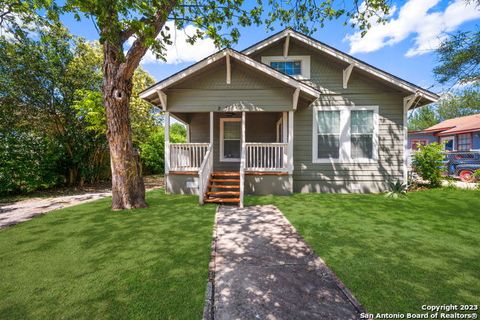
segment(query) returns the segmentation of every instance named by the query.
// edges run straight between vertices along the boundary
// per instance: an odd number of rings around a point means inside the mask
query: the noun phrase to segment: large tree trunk
[[[104,62],[103,69],[104,75],[103,92],[104,104],[106,109],[107,123],[107,136],[109,144],[111,162],[112,184],[112,209],[115,210],[147,207],[145,200],[145,188],[140,168],[138,156],[133,147],[131,131],[129,105],[133,86],[132,77],[125,76],[122,64],[117,61],[116,52],[111,52],[112,48],[105,48]]]

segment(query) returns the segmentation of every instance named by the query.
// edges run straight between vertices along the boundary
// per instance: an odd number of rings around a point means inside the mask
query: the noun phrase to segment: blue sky
[[[464,0],[408,0],[404,1],[393,1],[393,6],[386,25],[374,25],[364,38],[359,37],[358,31],[343,25],[345,18],[335,21],[328,22],[325,27],[312,35],[315,38],[366,62],[411,82],[437,92],[441,92],[449,87],[436,84],[434,78],[432,70],[437,62],[434,50],[442,38],[448,34],[461,30],[465,31],[480,29],[480,9],[473,6],[467,7]],[[213,44],[208,40],[204,40],[193,48],[183,42],[182,32],[177,32],[176,46],[167,53],[168,63],[155,60],[152,54],[147,55],[141,65],[156,79],[160,80],[188,66],[214,51]],[[78,23],[71,15],[65,15],[63,21],[73,34],[92,40],[98,39],[98,35],[92,21],[85,19]],[[274,33],[266,31],[264,26],[256,27],[242,28],[240,42],[232,47],[240,51]],[[282,27],[277,27],[274,32],[280,31]],[[192,27],[185,32],[191,33]]]

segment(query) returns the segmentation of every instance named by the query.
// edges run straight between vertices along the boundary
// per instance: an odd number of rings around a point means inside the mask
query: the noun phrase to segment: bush
[[[473,176],[475,180],[477,183],[477,189],[480,189],[480,169],[479,169],[475,171]]]
[[[146,142],[140,145],[141,155],[140,155],[144,170],[144,174],[155,174],[164,173],[164,127],[159,127],[151,133]],[[182,143],[186,142],[186,128],[182,125],[178,123],[173,123],[170,128],[170,143]]]
[[[431,187],[437,187],[441,185],[442,175],[442,171],[444,170],[442,160],[443,162],[444,156],[443,145],[438,143],[433,143],[423,146],[419,146],[419,150],[414,154],[412,162],[414,169],[424,180],[428,181]]]
[[[0,133],[0,194],[6,194],[30,192],[35,190],[48,188],[56,185],[62,179],[56,170],[56,166],[60,157],[61,152],[58,144],[43,137],[36,136],[29,133],[15,132],[11,134]]]

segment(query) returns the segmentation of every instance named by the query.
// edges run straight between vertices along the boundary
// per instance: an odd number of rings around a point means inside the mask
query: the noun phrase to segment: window
[[[444,144],[444,150],[447,151],[451,151],[455,150],[454,136],[450,136],[448,137],[441,137],[439,142]]]
[[[367,106],[365,107],[322,107],[314,108],[313,124],[314,128],[313,135],[313,145],[312,162],[317,163],[340,162],[372,162],[377,160],[378,156],[378,106]]]
[[[222,161],[229,162],[227,161],[233,162],[240,161],[241,137],[241,118],[221,118],[220,121],[220,160]]]
[[[374,124],[373,126],[374,118],[374,110],[351,110],[351,123],[350,127],[351,137],[351,157],[354,159],[373,159],[373,146]]]
[[[428,141],[425,139],[413,139],[411,143],[411,149],[414,150],[418,150],[418,149],[420,145],[424,146],[428,144]]]
[[[302,79],[302,80],[310,78],[310,56],[290,56],[286,57],[280,56],[265,56],[261,58],[262,63],[269,65],[272,68],[278,71],[288,75],[297,79]]]
[[[331,159],[329,158],[338,159],[339,158],[340,136],[340,111],[334,110],[336,111],[318,111],[317,122],[317,158],[320,159]]]
[[[472,145],[472,137],[470,133],[466,134],[462,134],[458,135],[458,150],[461,151],[468,151],[471,149]]]
[[[291,61],[274,61],[270,62],[270,66],[274,69],[278,71],[286,74],[292,76],[296,76],[301,75],[301,61],[299,60],[295,60]]]

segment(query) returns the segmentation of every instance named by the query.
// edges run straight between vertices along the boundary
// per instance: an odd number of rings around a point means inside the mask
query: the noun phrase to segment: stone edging
[[[217,232],[217,223],[218,211],[221,206],[217,206],[215,213],[215,215],[213,231],[211,247],[211,258],[209,264],[209,269],[208,278],[205,297],[205,301],[203,313],[203,320],[214,320],[214,299],[215,287],[214,283],[215,279],[215,268],[216,254]]]

